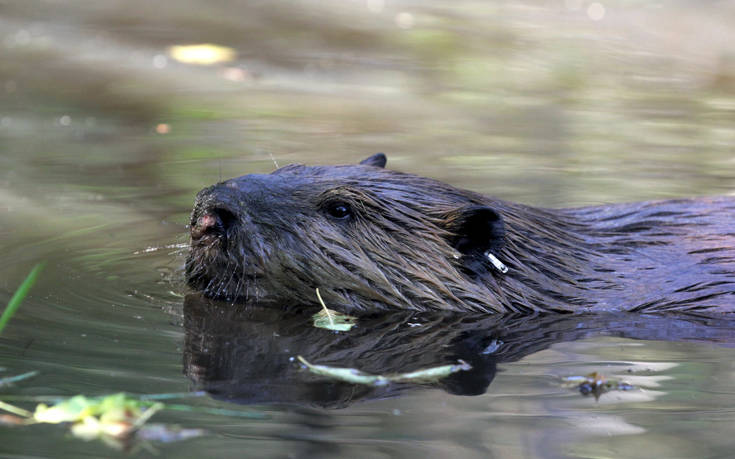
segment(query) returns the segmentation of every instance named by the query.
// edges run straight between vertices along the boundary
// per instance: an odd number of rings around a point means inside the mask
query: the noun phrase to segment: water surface
[[[192,406],[264,413],[264,420],[200,412],[162,411],[154,420],[208,431],[207,435],[179,443],[151,445],[164,456],[360,457],[726,457],[732,452],[734,358],[730,320],[646,317],[540,320],[394,318],[374,325],[395,331],[375,337],[366,326],[353,336],[322,331],[272,315],[203,314],[200,302],[187,298],[182,273],[189,210],[196,191],[219,180],[297,162],[330,164],[355,162],[379,150],[388,153],[390,168],[425,175],[501,198],[552,207],[734,193],[735,184],[735,6],[732,2],[577,2],[271,2],[237,5],[206,2],[11,2],[0,5],[0,300],[2,305],[38,261],[48,262],[43,275],[0,339],[0,376],[40,370],[38,377],[0,390],[4,396],[99,395],[122,391],[138,394],[208,391],[207,395],[182,401]],[[366,388],[330,383],[302,372],[289,358],[303,353],[323,364],[361,366],[370,371],[422,368],[474,356],[474,373],[435,384]],[[108,457],[119,453],[100,442],[75,441],[60,425],[0,429],[3,457]],[[191,43],[215,43],[236,50],[236,60],[209,67],[177,63],[166,47]],[[596,400],[562,384],[561,378],[595,371],[630,382],[636,389],[606,393]],[[149,446],[137,444],[133,455],[152,456]]]

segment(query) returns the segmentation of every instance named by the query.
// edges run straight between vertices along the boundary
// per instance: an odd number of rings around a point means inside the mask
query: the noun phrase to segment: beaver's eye
[[[343,202],[339,201],[328,203],[325,207],[326,212],[332,217],[336,219],[343,220],[350,218],[352,215],[352,211],[349,205]]]

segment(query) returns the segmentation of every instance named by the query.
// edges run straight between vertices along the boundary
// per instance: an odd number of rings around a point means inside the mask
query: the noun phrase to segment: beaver
[[[333,166],[288,165],[266,175],[252,174],[224,181],[198,192],[191,218],[191,249],[184,266],[188,285],[207,296],[232,301],[274,302],[286,305],[317,305],[316,288],[330,308],[352,313],[370,313],[392,310],[432,310],[504,313],[635,311],[734,312],[735,304],[735,197],[684,199],[563,209],[544,209],[488,197],[424,177],[385,169],[386,155],[376,154],[358,164]]]

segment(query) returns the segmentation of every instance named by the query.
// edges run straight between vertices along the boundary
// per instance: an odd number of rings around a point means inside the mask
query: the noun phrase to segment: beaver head
[[[489,309],[486,287],[478,289],[476,285],[494,284],[502,266],[495,268],[487,254],[499,256],[505,234],[503,218],[481,195],[459,190],[437,181],[385,169],[386,155],[377,154],[356,165],[322,167],[290,165],[266,175],[249,175],[221,182],[198,193],[191,219],[192,248],[186,264],[186,274],[189,285],[209,296],[234,300],[270,300],[300,304],[317,302],[316,287],[331,306],[350,310],[395,308],[408,309],[451,309],[467,300],[481,310]]]

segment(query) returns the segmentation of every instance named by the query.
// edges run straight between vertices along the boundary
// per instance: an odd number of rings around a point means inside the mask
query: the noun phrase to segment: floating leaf
[[[378,386],[387,384],[390,382],[411,382],[415,383],[422,382],[434,382],[456,372],[470,370],[472,367],[468,363],[461,360],[456,364],[439,366],[411,372],[386,375],[374,375],[353,368],[335,367],[311,364],[301,356],[297,356],[297,359],[313,373],[351,383]]]
[[[236,51],[231,48],[223,46],[211,44],[197,44],[195,45],[185,45],[171,46],[168,50],[169,55],[174,59],[180,62],[188,64],[205,65],[211,65],[226,62],[230,62],[236,58]]]
[[[71,434],[78,438],[84,440],[100,439],[109,446],[119,449],[125,449],[131,439],[139,439],[166,442],[174,442],[203,435],[206,431],[199,429],[185,429],[175,426],[156,425],[150,426],[144,424],[157,412],[165,407],[175,409],[177,405],[165,405],[151,400],[177,398],[192,394],[162,394],[143,396],[143,400],[129,397],[124,392],[103,397],[87,397],[78,395],[59,402],[52,406],[38,404],[34,413],[0,401],[0,409],[13,413],[13,415],[0,415],[0,425],[23,425],[35,423],[70,423]],[[179,406],[191,412],[193,407]],[[247,413],[235,413],[241,415]]]
[[[73,422],[71,430],[74,435],[83,439],[90,439],[105,436],[120,438],[128,436],[146,422],[154,413],[163,408],[164,404],[156,403],[151,406],[147,403],[127,397],[125,393],[120,393],[100,398],[88,398],[81,395],[73,397],[50,407],[43,404],[38,405],[32,419],[40,423],[50,423]]]
[[[318,328],[322,328],[337,331],[348,331],[355,326],[355,318],[351,316],[341,314],[331,310],[322,310],[313,315],[313,325]]]
[[[38,404],[32,418],[37,422],[42,423],[50,423],[73,422],[80,421],[86,416],[92,415],[91,402],[87,397],[79,395],[66,400],[50,407],[44,404]]]
[[[72,434],[76,437],[85,440],[91,440],[105,435],[117,438],[125,437],[129,435],[133,428],[131,423],[122,421],[114,422],[104,422],[93,416],[88,416],[72,425],[71,430]]]
[[[313,315],[313,325],[318,328],[322,328],[337,331],[349,331],[352,327],[356,325],[356,318],[348,315],[342,314],[327,308],[317,288],[316,293],[319,301],[322,307],[322,310]]]

